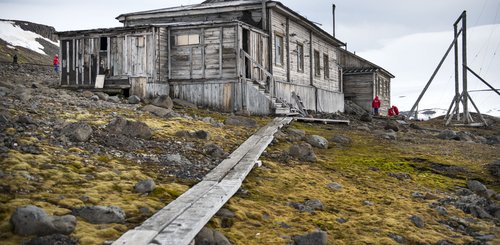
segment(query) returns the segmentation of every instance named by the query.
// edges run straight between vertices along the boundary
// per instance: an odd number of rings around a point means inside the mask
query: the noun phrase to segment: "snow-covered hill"
[[[53,27],[43,25],[24,21],[0,20],[0,61],[11,62],[14,55],[17,54],[19,63],[35,63],[50,64],[51,58],[59,51],[59,44]]]

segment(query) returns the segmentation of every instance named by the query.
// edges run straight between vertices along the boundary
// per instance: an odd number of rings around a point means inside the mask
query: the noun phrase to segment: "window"
[[[100,37],[100,51],[107,51],[108,44],[107,41],[108,40],[107,37]]]
[[[187,34],[183,35],[180,35],[176,36],[175,43],[178,46],[192,45],[196,45],[200,43],[200,35],[198,34]]]
[[[325,79],[329,79],[330,75],[329,59],[328,55],[324,54],[323,55],[324,72],[324,77]]]
[[[284,51],[283,42],[283,37],[279,35],[275,35],[275,64],[278,65],[283,65],[284,61],[282,60],[284,59],[283,55]]]
[[[304,48],[302,44],[298,43],[297,44],[297,71],[302,72],[304,71]]]
[[[320,62],[320,55],[319,51],[315,50],[314,51],[314,66],[315,74],[316,76],[320,76],[321,74],[320,69],[321,71]]]

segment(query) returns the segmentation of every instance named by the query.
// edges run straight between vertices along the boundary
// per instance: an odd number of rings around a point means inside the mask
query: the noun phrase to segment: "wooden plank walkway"
[[[294,117],[295,122],[296,121],[309,122],[314,122],[327,124],[331,124],[340,123],[349,125],[350,123],[350,121],[349,120],[345,120],[327,119],[314,118],[300,117]]]
[[[189,244],[205,225],[215,214],[237,191],[241,186],[243,181],[253,168],[262,153],[272,141],[276,132],[285,125],[291,123],[293,119],[289,117],[283,118],[275,118],[271,123],[260,129],[208,174],[205,177],[201,182],[194,186],[165,207],[156,213],[142,224],[134,229],[127,232],[112,244],[115,245],[141,245],[145,244],[168,245],[173,244],[178,245]]]

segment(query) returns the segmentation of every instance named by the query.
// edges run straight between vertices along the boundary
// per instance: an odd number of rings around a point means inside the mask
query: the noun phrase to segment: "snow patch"
[[[40,35],[33,32],[23,30],[17,25],[11,21],[0,21],[0,39],[2,39],[13,46],[17,46],[26,48],[34,51],[41,54],[46,55],[46,54],[43,50],[43,45],[36,40],[39,38],[44,40],[55,45],[59,46],[59,43],[43,37]]]
[[[14,46],[8,45],[6,46],[11,49],[16,49]]]

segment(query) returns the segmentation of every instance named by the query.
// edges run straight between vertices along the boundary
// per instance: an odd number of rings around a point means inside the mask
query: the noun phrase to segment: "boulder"
[[[127,102],[130,104],[138,104],[142,101],[141,100],[138,96],[134,95],[130,96],[129,95]]]
[[[235,216],[236,217],[235,213],[225,208],[221,208],[215,215],[221,219],[221,227],[224,228],[229,228],[233,225],[234,221]]]
[[[77,245],[78,243],[78,239],[76,238],[61,234],[54,234],[52,235],[45,236],[39,237],[37,237],[27,242],[21,244],[26,245]]]
[[[406,243],[406,239],[402,236],[397,234],[392,233],[391,232],[388,236],[396,242],[400,244],[404,244]]]
[[[324,209],[324,205],[322,203],[319,199],[311,199],[307,200],[303,203],[292,202],[288,204],[290,206],[300,211],[300,212],[304,212],[313,213],[317,210],[322,210]]]
[[[371,122],[373,121],[373,117],[369,112],[368,114],[367,112],[363,114],[360,118],[361,121],[366,122]]]
[[[492,162],[487,165],[486,166],[487,169],[489,173],[497,178],[500,178],[500,160],[497,160]]]
[[[67,125],[62,129],[61,133],[71,140],[71,141],[78,142],[85,142],[89,140],[93,132],[91,126],[85,123],[72,123]]]
[[[327,139],[321,136],[317,135],[307,135],[305,139],[307,143],[317,148],[324,149],[328,149],[328,147],[329,143]]]
[[[110,96],[106,101],[112,102],[115,103],[119,103],[121,102],[119,97],[117,96]]]
[[[342,146],[350,146],[352,143],[352,139],[348,137],[340,135],[336,135],[329,140],[332,142],[334,142]]]
[[[106,126],[107,131],[114,134],[121,134],[127,136],[145,139],[150,139],[152,135],[152,130],[145,123],[141,122],[130,121],[126,119],[121,117],[117,117]]]
[[[35,206],[29,205],[28,206],[18,207],[12,215],[10,221],[14,229],[14,233],[25,236],[34,235],[41,236],[55,234],[71,234],[75,229],[76,223],[76,219],[73,215],[57,216],[50,216],[46,214],[44,210]]]
[[[192,136],[191,132],[187,130],[180,130],[182,131],[177,131],[175,134],[175,136],[184,138],[188,138]]]
[[[329,189],[334,190],[340,190],[344,187],[341,184],[334,182],[327,184],[327,186],[325,186]]]
[[[485,185],[480,182],[476,180],[472,180],[467,182],[467,188],[477,194],[481,196],[486,196],[487,192],[487,189]]]
[[[304,130],[295,129],[291,128],[288,128],[286,131],[286,135],[287,140],[291,142],[295,142],[303,140],[305,138],[306,134]]]
[[[160,107],[153,105],[147,105],[143,107],[142,110],[150,113],[160,117],[165,117],[169,115],[172,111],[171,109],[168,109]]]
[[[22,115],[18,117],[16,121],[18,123],[26,125],[36,125],[36,123],[31,116],[26,115]]]
[[[186,108],[190,108],[197,109],[197,106],[194,104],[190,102],[184,100],[178,99],[173,99],[173,103],[179,106]]]
[[[94,96],[94,93],[90,91],[86,90],[82,92],[81,95],[86,98],[89,99]]]
[[[208,155],[216,158],[220,158],[224,156],[226,154],[223,149],[223,148],[216,144],[211,143],[211,144],[206,145],[204,148],[204,153]]]
[[[148,179],[138,182],[134,187],[134,192],[139,193],[147,193],[152,192],[155,188],[155,183],[152,179]]]
[[[388,176],[396,178],[399,180],[403,180],[412,179],[411,175],[407,173],[394,173],[390,172],[392,173],[388,173]]]
[[[298,145],[293,145],[290,147],[288,152],[290,156],[297,158],[300,160],[308,162],[315,162],[317,161],[317,157],[315,154],[311,145],[307,143],[303,143]]]
[[[77,208],[73,209],[73,214],[82,218],[93,224],[100,224],[119,223],[123,223],[125,220],[125,213],[121,208],[113,206],[83,206],[85,207]]]
[[[195,137],[199,139],[207,140],[210,139],[210,133],[204,130],[198,130],[200,131],[196,131],[193,135]]]
[[[106,101],[111,97],[107,94],[102,92],[97,92],[94,94],[98,96],[100,100],[105,101]]]
[[[162,157],[161,161],[164,162],[166,162],[170,164],[183,165],[190,165],[192,164],[189,159],[177,153],[175,154],[168,154],[163,157]]]
[[[421,228],[423,228],[425,225],[425,223],[421,217],[416,215],[412,215],[410,218],[410,219],[416,227]]]
[[[460,139],[460,138],[455,131],[449,130],[445,130],[441,132],[437,135],[437,138],[445,140],[455,140],[459,141]]]
[[[317,231],[309,233],[299,236],[295,236],[292,238],[294,242],[295,245],[327,245],[328,243],[328,234],[324,231]]]
[[[204,227],[196,236],[194,240],[196,245],[231,245],[231,244],[227,238],[221,233],[215,230],[210,228]]]
[[[257,126],[257,121],[251,118],[240,116],[231,116],[224,121],[224,124],[228,125],[239,126],[254,128],[258,127]]]
[[[388,120],[387,122],[386,120],[386,123],[384,127],[385,130],[392,130],[396,132],[400,131],[399,130],[399,128],[398,123],[392,120]]]
[[[172,110],[173,106],[173,102],[171,98],[167,95],[161,95],[155,98],[154,99],[152,103],[153,105],[167,109]]]

